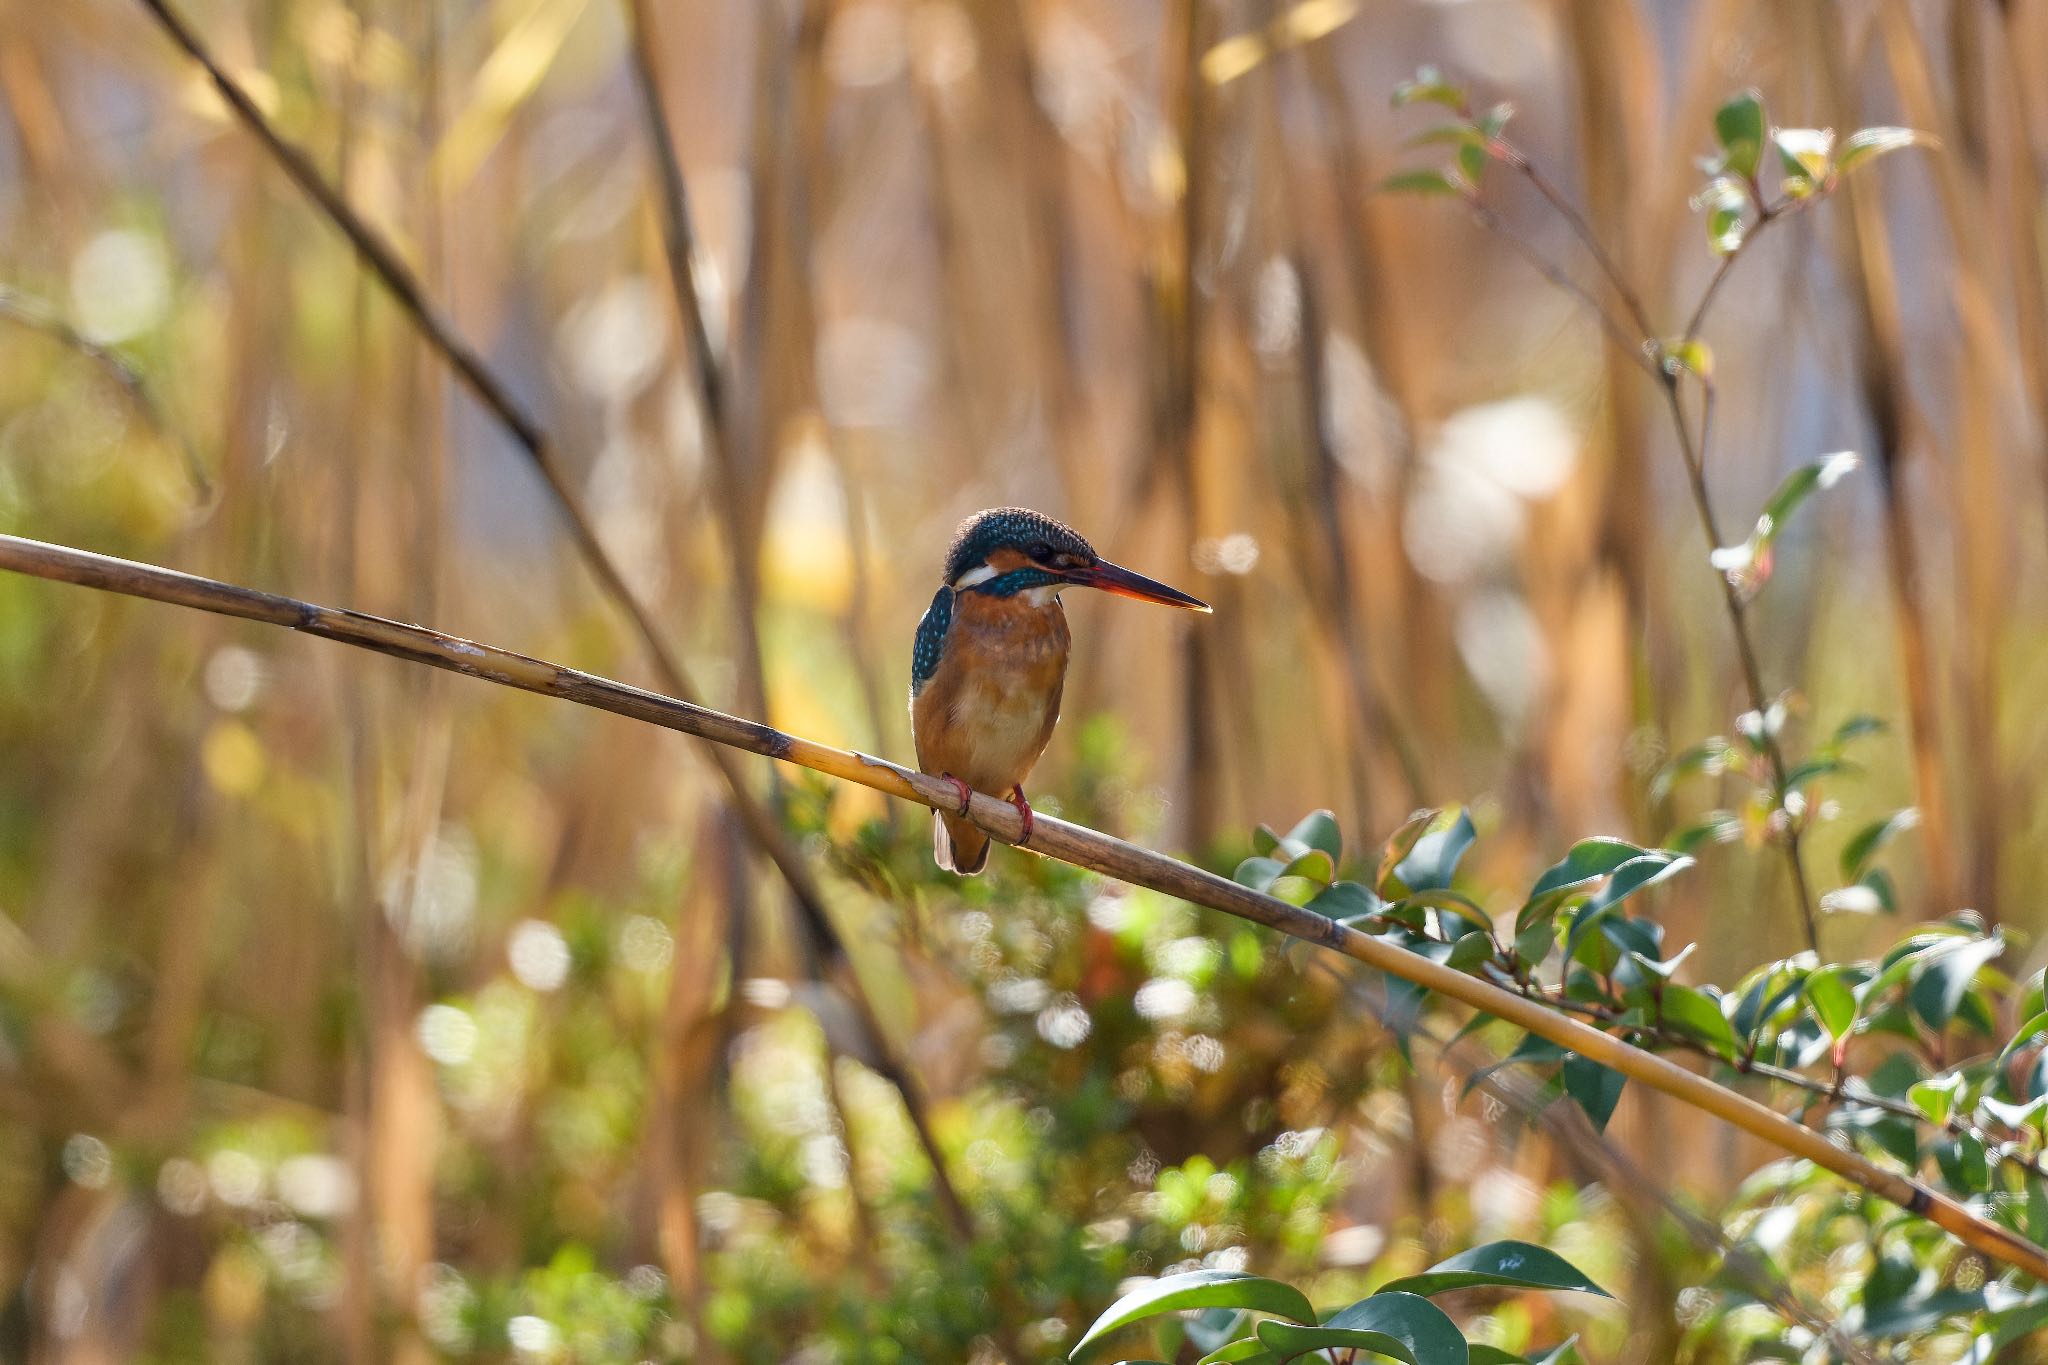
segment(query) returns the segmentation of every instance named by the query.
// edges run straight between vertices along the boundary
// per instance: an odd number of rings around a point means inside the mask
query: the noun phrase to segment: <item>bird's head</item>
[[[1092,587],[1117,595],[1208,613],[1212,608],[1194,597],[1103,559],[1083,537],[1059,521],[1028,509],[1000,508],[979,512],[962,523],[946,558],[946,582],[958,591],[973,590],[1001,597],[1037,591],[1051,596],[1068,586]]]

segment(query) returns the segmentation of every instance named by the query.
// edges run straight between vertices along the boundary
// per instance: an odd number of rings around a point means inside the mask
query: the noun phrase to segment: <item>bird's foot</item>
[[[1019,812],[1021,819],[1021,829],[1016,843],[1027,844],[1031,837],[1034,825],[1034,813],[1020,785],[1013,788],[1009,801]]]
[[[941,780],[950,784],[958,794],[960,803],[958,813],[963,816],[969,815],[971,807],[972,790],[965,781],[949,773],[939,774]]]

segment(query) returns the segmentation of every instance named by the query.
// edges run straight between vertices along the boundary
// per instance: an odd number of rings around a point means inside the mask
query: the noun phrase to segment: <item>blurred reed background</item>
[[[1854,447],[1864,467],[1786,537],[1757,617],[1765,677],[1812,735],[1859,711],[1892,720],[1810,859],[1831,868],[1843,829],[1907,803],[1923,818],[1898,867],[1902,915],[1972,907],[2020,932],[2041,922],[2048,467],[2048,295],[2043,288],[2048,7],[2034,1],[1305,0],[1305,4],[1036,0],[817,0],[660,6],[653,0],[189,0],[183,14],[271,120],[377,229],[552,441],[550,457],[620,575],[598,579],[533,463],[136,0],[0,1],[0,527],[433,625],[668,690],[618,599],[629,592],[708,701],[823,740],[906,758],[908,645],[958,518],[1006,502],[1060,514],[1110,554],[1215,602],[1213,619],[1079,600],[1065,721],[1035,784],[1040,805],[1228,867],[1252,826],[1328,804],[1367,847],[1418,806],[1471,802],[1492,877],[1519,879],[1586,833],[1662,838],[1709,802],[1649,797],[1658,763],[1744,709],[1730,639],[1655,390],[1579,308],[1453,202],[1373,194],[1417,126],[1386,95],[1422,61],[1517,109],[1515,138],[1574,199],[1673,334],[1714,266],[1689,198],[1717,102],[1754,83],[1787,123],[1913,125],[1941,139],[1759,244],[1709,326],[1721,395],[1711,486],[1734,528],[1795,463]],[[0,613],[0,1338],[17,1359],[612,1358],[573,1334],[603,1299],[674,1355],[785,1360],[840,1320],[763,1288],[781,1273],[876,1304],[911,1262],[871,1253],[909,1200],[944,1281],[948,1225],[979,1219],[990,1296],[928,1311],[989,1360],[1056,1354],[1122,1264],[1101,1257],[1106,1185],[1031,1196],[1063,1211],[1079,1270],[1035,1307],[988,1229],[1012,1143],[1047,1145],[1016,1048],[1039,1048],[1047,1094],[1089,1029],[1164,1027],[1114,987],[1192,979],[1171,958],[1219,961],[1169,908],[1106,909],[1100,890],[998,850],[995,883],[959,890],[924,870],[924,817],[746,765],[742,785],[774,807],[859,969],[799,913],[703,757],[680,738],[243,626],[4,577]],[[1346,1162],[1398,1172],[1267,1241],[1327,1267],[1386,1229],[1422,1248],[1449,1233],[1429,1201],[1498,1165],[1526,1185],[1556,1158],[1491,1135],[1423,1078],[1389,1083],[1376,1028],[1258,1002],[1176,1042],[1180,1080],[1090,1138],[1173,1164],[1278,1150],[1246,1135],[1327,1131]],[[1663,904],[1701,979],[1722,981],[1804,942],[1771,851],[1736,843]],[[1716,1137],[1631,1102],[1615,1130],[1712,1195],[1744,1169]],[[1488,199],[1513,229],[1597,291],[1598,275],[1528,185],[1503,176]],[[885,1051],[905,1066],[968,1209],[935,1193]],[[1380,1138],[1354,1101],[1371,1076],[1415,1107]],[[1898,925],[1833,917],[1832,950],[1890,941]],[[672,137],[683,197],[664,201],[660,136]],[[678,202],[694,240],[664,244]]]

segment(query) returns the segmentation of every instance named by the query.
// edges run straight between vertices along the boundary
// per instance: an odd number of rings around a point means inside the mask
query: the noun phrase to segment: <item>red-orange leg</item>
[[[1023,790],[1019,784],[1012,791],[1010,802],[1019,812],[1021,819],[1021,829],[1018,839],[1019,844],[1027,843],[1031,837],[1034,825],[1034,813],[1024,794]]]
[[[948,773],[940,774],[941,780],[951,784],[958,794],[960,803],[958,813],[964,817],[970,814],[972,790],[965,781]]]

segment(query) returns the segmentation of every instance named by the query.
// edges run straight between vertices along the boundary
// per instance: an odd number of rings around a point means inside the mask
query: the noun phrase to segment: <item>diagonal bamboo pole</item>
[[[1083,826],[1039,814],[1026,841],[1019,813],[1005,800],[975,792],[965,813],[996,839],[1117,879],[1178,897],[1325,947],[1501,1019],[1704,1111],[1936,1224],[1986,1257],[2048,1282],[2048,1251],[1977,1215],[1961,1203],[1905,1174],[1885,1168],[1766,1106],[1662,1057],[1552,1011],[1541,1004],[1200,868]],[[416,626],[64,546],[0,534],[0,569],[266,623],[606,711],[810,769],[936,809],[958,810],[958,796],[950,783],[871,756],[818,743],[754,722],[576,670]]]

